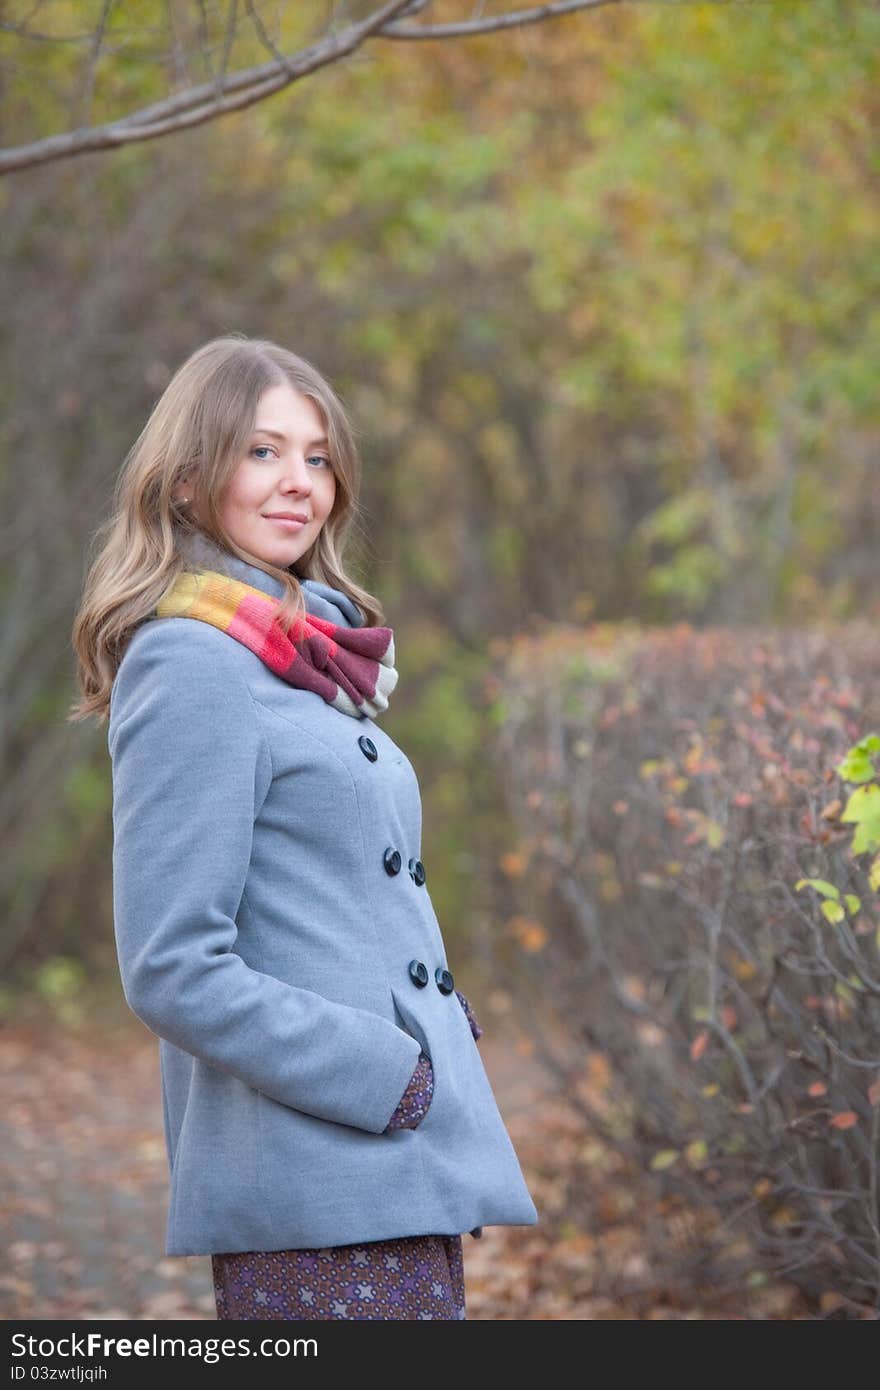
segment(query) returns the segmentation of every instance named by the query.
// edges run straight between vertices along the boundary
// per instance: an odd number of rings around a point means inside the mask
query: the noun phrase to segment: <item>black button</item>
[[[375,762],[378,757],[378,752],[374,743],[368,736],[363,735],[358,738],[358,743],[363,753],[370,761]]]
[[[410,858],[408,862],[408,870],[415,883],[420,887],[425,881],[425,872],[423,864],[418,860],[414,858]]]
[[[412,959],[409,964],[409,973],[410,977],[416,986],[421,988],[427,985],[429,977],[427,968],[425,964],[417,959]]]
[[[415,883],[420,886],[425,883],[426,875],[424,867],[421,861],[411,857],[408,863],[408,870]]]
[[[391,876],[396,875],[401,869],[402,859],[399,851],[393,847],[390,846],[386,848],[383,857],[383,862],[386,872]]]
[[[454,986],[454,979],[452,974],[448,970],[438,966],[435,972],[435,979],[438,989],[445,995],[452,993]]]

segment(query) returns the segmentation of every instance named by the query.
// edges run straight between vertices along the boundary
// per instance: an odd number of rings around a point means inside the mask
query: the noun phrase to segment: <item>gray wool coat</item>
[[[371,718],[347,716],[315,693],[292,688],[240,642],[203,621],[179,617],[148,619],[134,632],[113,684],[108,734],[113,790],[113,902],[116,945],[124,994],[129,1007],[158,1037],[170,1193],[166,1245],[167,1256],[327,1246],[430,1233],[464,1233],[482,1225],[533,1225],[539,1219],[464,1012],[449,982],[451,969],[421,858],[421,803],[416,773],[402,751]],[[383,1134],[424,1047],[433,1062],[435,1095],[418,1128]],[[191,561],[219,569],[277,596],[278,582],[199,536],[186,547]],[[309,611],[347,626],[363,625],[362,612],[339,591],[308,579],[304,584]]]

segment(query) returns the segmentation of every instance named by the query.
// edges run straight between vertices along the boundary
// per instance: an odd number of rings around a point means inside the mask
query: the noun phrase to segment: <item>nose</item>
[[[304,456],[288,459],[279,485],[282,492],[291,491],[308,495],[312,488],[312,478]]]

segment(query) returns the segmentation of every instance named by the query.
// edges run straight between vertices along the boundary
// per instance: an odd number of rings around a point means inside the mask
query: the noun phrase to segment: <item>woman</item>
[[[166,1254],[211,1254],[219,1318],[309,1319],[464,1318],[461,1235],[489,1224],[534,1224],[538,1217],[477,1050],[478,1024],[451,973],[420,855],[421,809],[417,776],[403,753],[376,724],[397,682],[393,635],[376,600],[346,575],[344,541],[355,515],[359,464],[352,431],[337,395],[310,363],[272,343],[234,335],[209,342],[187,360],[166,388],[121,471],[114,512],[101,533],[73,633],[83,697],[75,713],[107,715],[113,784],[113,891],[115,934],[123,991],[132,1011],[158,1036],[170,1189]]]

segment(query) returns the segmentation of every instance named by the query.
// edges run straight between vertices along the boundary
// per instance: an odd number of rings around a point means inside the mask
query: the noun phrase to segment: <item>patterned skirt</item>
[[[262,1252],[212,1254],[212,1269],[217,1316],[221,1320],[457,1320],[466,1318],[462,1242],[460,1235],[417,1235],[351,1245]]]

